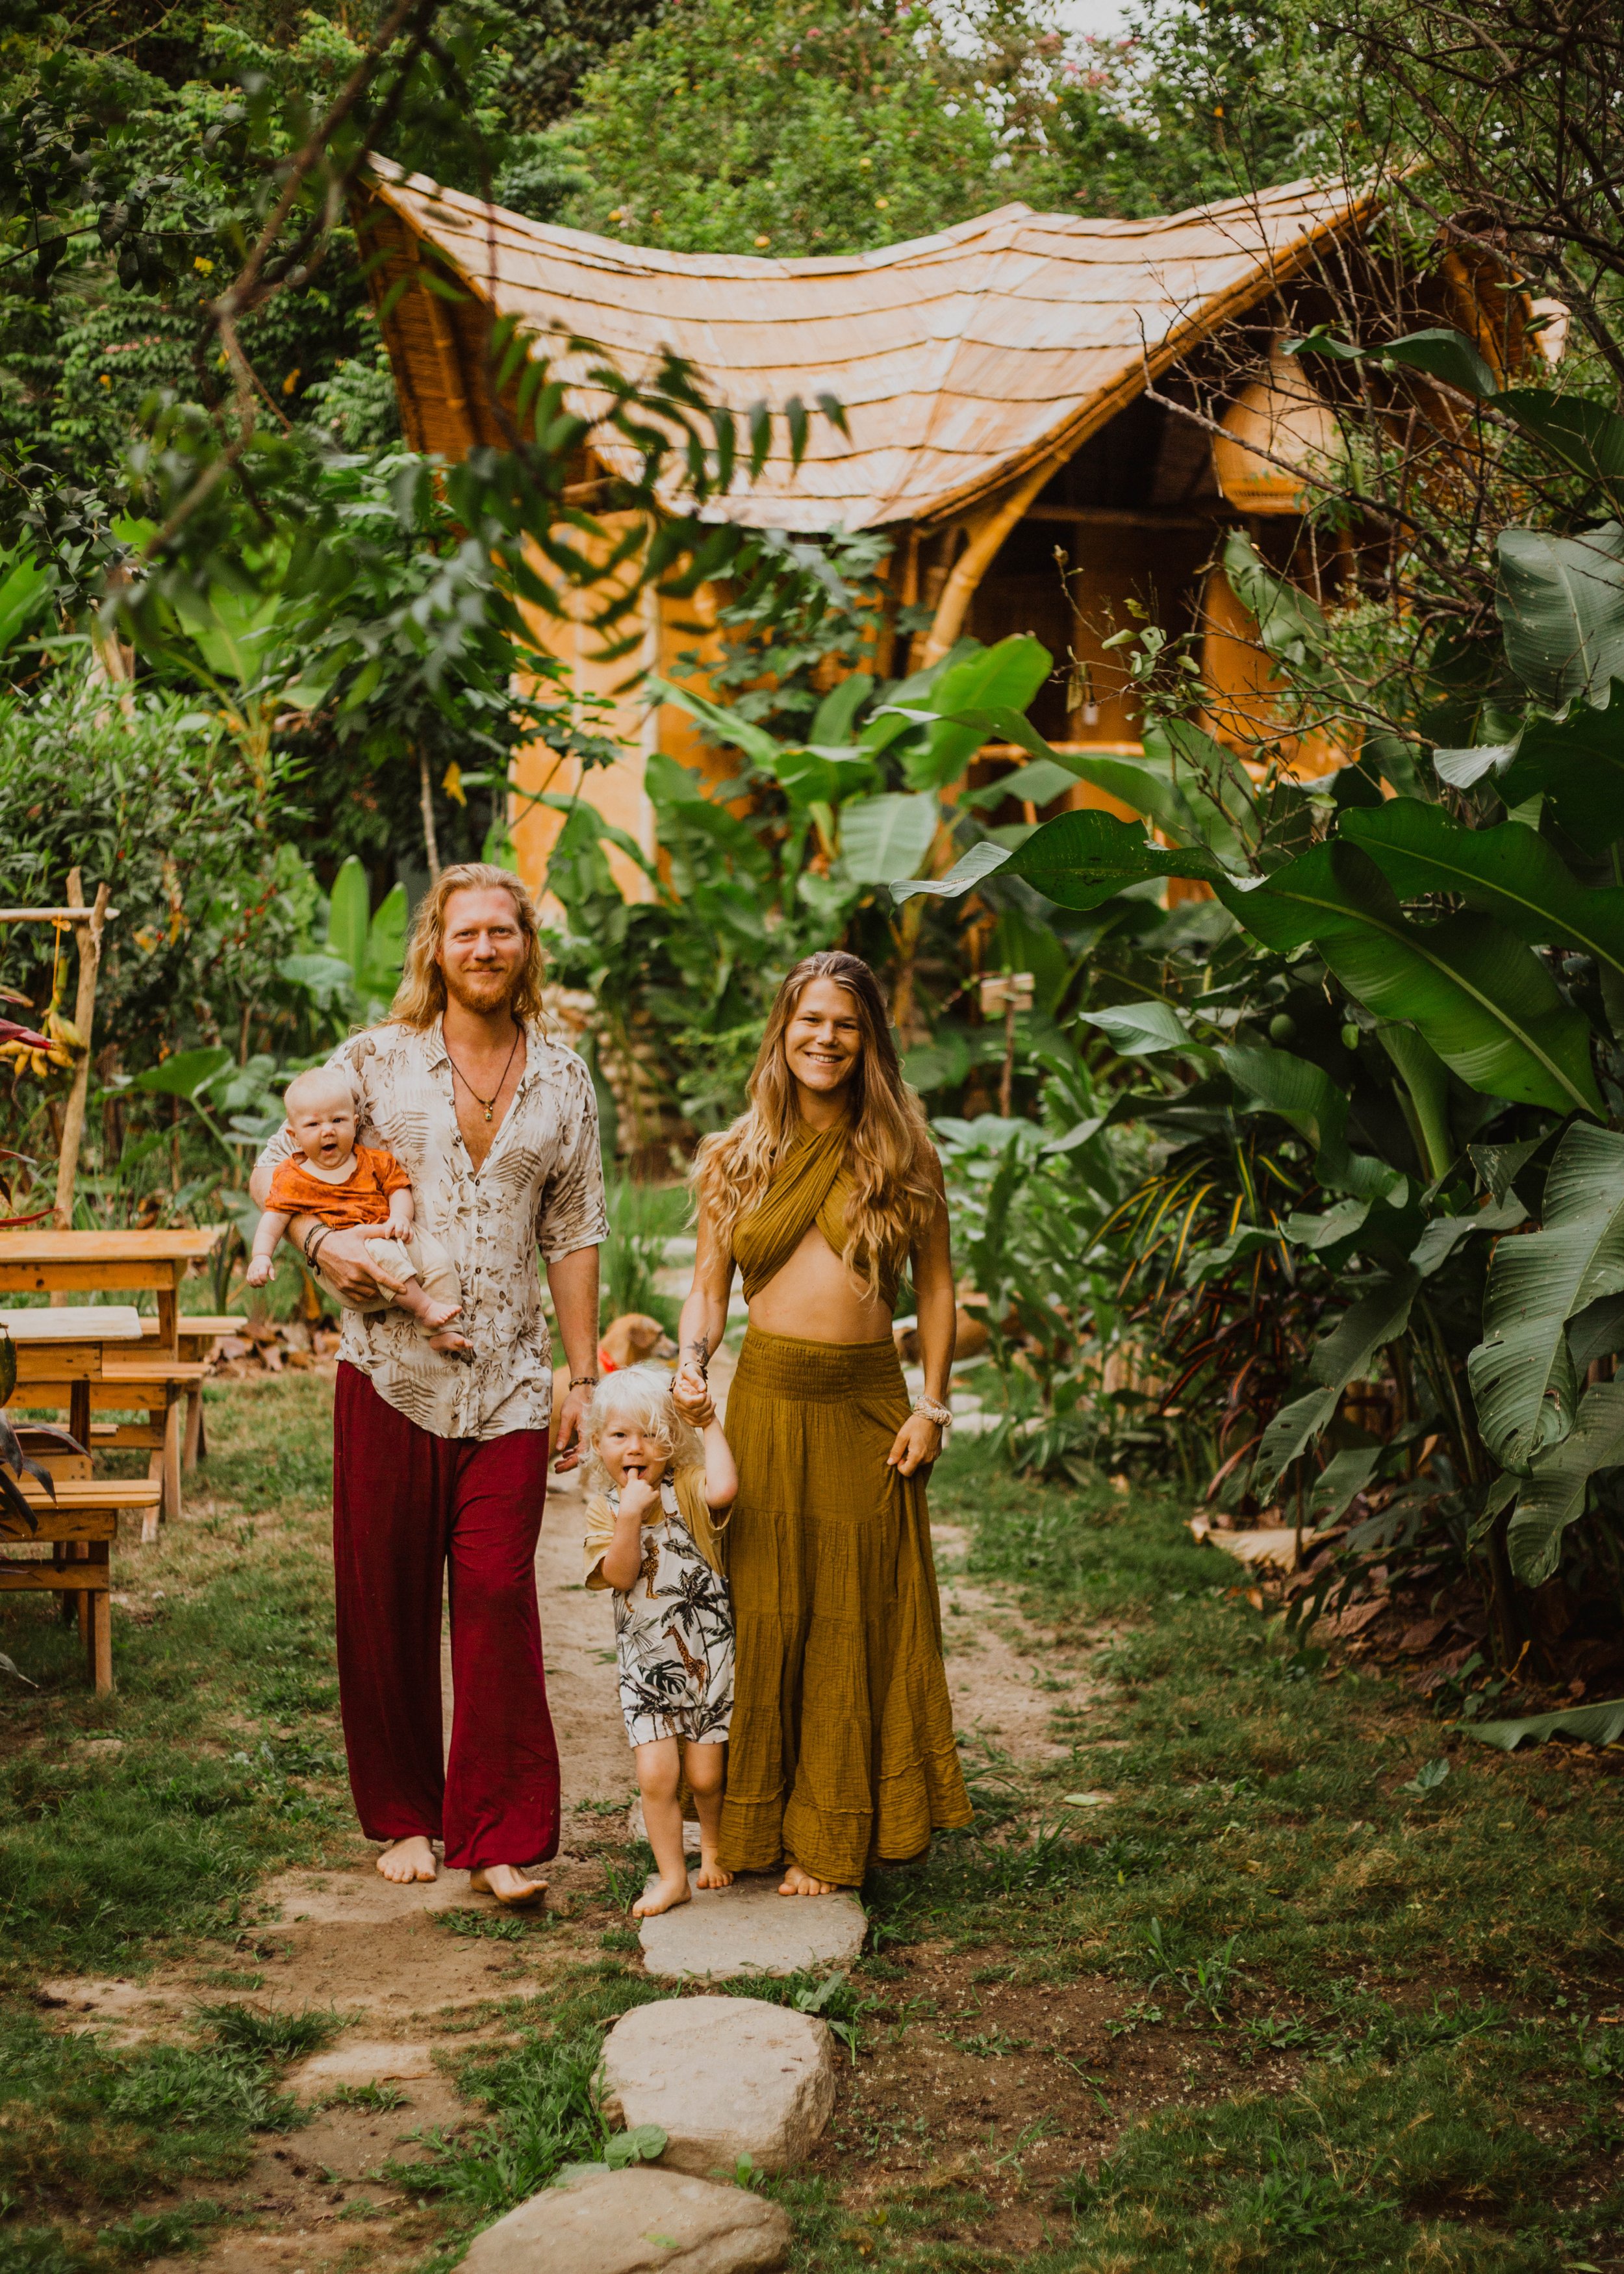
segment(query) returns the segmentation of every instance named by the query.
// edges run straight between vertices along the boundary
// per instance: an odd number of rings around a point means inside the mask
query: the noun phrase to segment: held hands
[[[557,1419],[553,1465],[555,1472],[561,1473],[576,1468],[582,1457],[582,1424],[591,1397],[591,1386],[584,1385],[571,1389],[565,1398]]]
[[[716,1419],[715,1410],[710,1389],[704,1377],[686,1363],[674,1379],[672,1392],[673,1402],[683,1419],[697,1429],[704,1429]]]
[[[924,1412],[913,1412],[898,1433],[888,1457],[887,1465],[897,1469],[902,1477],[910,1477],[921,1467],[929,1467],[939,1456],[943,1444],[943,1432],[939,1425]]]

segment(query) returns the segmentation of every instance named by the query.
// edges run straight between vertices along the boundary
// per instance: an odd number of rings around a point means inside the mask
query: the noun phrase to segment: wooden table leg
[[[161,1515],[165,1521],[178,1521],[182,1515],[182,1465],[183,1404],[180,1397],[172,1386],[164,1412]]]
[[[106,1585],[80,1595],[80,1600],[89,1610],[86,1627],[87,1673],[98,1695],[109,1695],[113,1690],[109,1595]],[[91,1543],[89,1561],[102,1565],[105,1579],[109,1562],[109,1543],[103,1541]]]
[[[194,1469],[205,1451],[203,1402],[201,1383],[192,1386],[188,1392],[183,1468],[188,1471]]]
[[[88,1378],[79,1377],[73,1380],[70,1386],[69,1433],[84,1450],[89,1451],[91,1420],[91,1386]]]

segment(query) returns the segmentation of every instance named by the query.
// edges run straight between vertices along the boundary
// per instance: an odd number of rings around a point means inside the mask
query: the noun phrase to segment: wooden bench
[[[244,1315],[179,1314],[175,1321],[181,1359],[207,1365],[219,1339],[241,1333],[250,1323]],[[183,1460],[184,1468],[190,1471],[207,1452],[201,1382],[188,1390]],[[144,1335],[154,1341],[160,1334],[159,1322],[154,1319],[142,1321]]]
[[[87,1674],[98,1693],[108,1694],[113,1688],[110,1618],[110,1551],[121,1511],[139,1511],[154,1522],[161,1487],[154,1480],[98,1480],[90,1474],[90,1458],[82,1453],[40,1449],[28,1448],[51,1472],[56,1487],[55,1502],[34,1478],[24,1476],[21,1487],[29,1509],[26,1517],[0,1508],[0,1593],[49,1591],[63,1596],[65,1615],[75,1598],[80,1633],[86,1646]],[[51,1559],[17,1556],[12,1551],[18,1547],[50,1546]]]
[[[40,1365],[35,1378],[19,1383],[18,1401],[34,1408],[65,1409],[86,1427],[85,1438],[93,1450],[136,1449],[148,1452],[148,1479],[158,1489],[153,1512],[143,1523],[143,1542],[157,1539],[159,1520],[178,1520],[182,1514],[182,1442],[184,1400],[199,1394],[207,1369],[206,1363],[144,1353],[118,1360],[104,1359],[99,1377],[80,1383],[37,1378],[48,1369]],[[146,1412],[146,1422],[98,1423],[86,1416],[106,1412]],[[75,1414],[74,1389],[85,1411]]]

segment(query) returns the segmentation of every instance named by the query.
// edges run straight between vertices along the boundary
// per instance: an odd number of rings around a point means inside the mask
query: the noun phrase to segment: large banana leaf
[[[873,786],[875,772],[870,752],[858,745],[819,747],[782,742],[758,726],[686,687],[650,675],[646,684],[652,697],[681,710],[708,728],[723,744],[741,750],[755,766],[773,777],[798,806],[816,802],[832,804]]]
[[[345,961],[358,988],[365,968],[370,920],[370,885],[367,872],[357,855],[350,855],[342,865],[335,878],[330,900],[327,946],[331,953]]]
[[[1539,704],[1556,711],[1577,697],[1598,706],[1606,702],[1611,681],[1624,677],[1624,527],[1615,520],[1571,538],[1529,529],[1506,529],[1499,537],[1500,586],[1497,603],[1509,664]]]
[[[1199,849],[1171,852],[1147,842],[1142,827],[1098,809],[1084,809],[1065,813],[1037,828],[1014,850],[988,842],[974,845],[945,876],[893,885],[893,895],[899,900],[916,892],[958,898],[998,871],[1022,877],[1059,905],[1079,909],[1091,909],[1131,885],[1154,877],[1192,877],[1210,881],[1228,875],[1222,864]]]
[[[1452,1071],[1483,1093],[1567,1111],[1603,1112],[1590,1060],[1589,1023],[1563,1000],[1545,965],[1510,930],[1487,916],[1472,913],[1424,925],[1409,921],[1382,872],[1357,845],[1338,840],[1323,844],[1263,879],[1235,877],[1206,849],[1164,851],[1128,824],[1100,812],[1065,814],[1035,831],[1002,860],[991,847],[976,846],[947,876],[892,889],[900,899],[911,889],[955,897],[1001,870],[1022,877],[1062,905],[1090,908],[1134,880],[1174,875],[1207,880],[1239,923],[1283,954],[1312,944],[1356,998],[1384,1018],[1412,1024]]]
[[[0,583],[0,654],[4,654],[21,636],[41,609],[55,579],[29,555],[23,554],[12,561]],[[0,567],[4,567],[7,556],[0,555]]]
[[[1598,400],[1575,395],[1560,395],[1546,388],[1507,390],[1497,397],[1495,407],[1515,418],[1519,425],[1575,471],[1603,490],[1616,506],[1624,501],[1624,418]]]
[[[1286,1120],[1315,1150],[1317,1176],[1328,1189],[1349,1192],[1358,1199],[1402,1201],[1408,1182],[1401,1172],[1372,1157],[1352,1154],[1345,1140],[1348,1098],[1321,1067],[1292,1053],[1273,1048],[1233,1046],[1218,1050],[1216,1056],[1243,1099]]]
[[[1424,926],[1409,921],[1382,873],[1357,846],[1333,840],[1249,888],[1227,879],[1214,883],[1218,895],[1243,925],[1282,953],[1312,944],[1355,998],[1380,1015],[1413,1024],[1447,1064],[1471,1087],[1486,1094],[1567,1112],[1578,1108],[1600,1117],[1602,1110],[1590,1061],[1588,1021],[1563,1001],[1547,969],[1519,939],[1493,920],[1473,912]]]
[[[910,787],[918,792],[939,790],[959,778],[989,736],[974,720],[961,719],[959,715],[1003,710],[1023,713],[1049,674],[1054,662],[1048,650],[1030,636],[1015,636],[970,655],[944,673],[934,687],[928,708],[936,714],[921,747],[906,754],[905,770]],[[1034,755],[1049,755],[1046,745]]]
[[[1589,1483],[1592,1475],[1624,1464],[1624,1381],[1597,1383],[1586,1390],[1568,1435],[1535,1459],[1530,1477],[1522,1487],[1506,1539],[1514,1575],[1526,1585],[1536,1587],[1552,1576],[1560,1560],[1562,1534],[1584,1511]]]
[[[1583,888],[1541,835],[1517,822],[1475,831],[1452,819],[1440,807],[1397,797],[1378,808],[1351,810],[1342,818],[1341,834],[1363,846],[1402,897],[1442,892],[1457,895],[1497,918],[1529,944],[1579,948],[1624,975],[1624,887]]]
[[[939,824],[939,808],[934,795],[887,794],[848,801],[840,812],[840,858],[846,872],[856,884],[878,885],[912,877],[929,851]]]
[[[233,1063],[232,1052],[223,1045],[202,1046],[172,1054],[169,1058],[132,1077],[132,1087],[146,1091],[193,1100]]]
[[[1624,834],[1624,682],[1613,681],[1604,709],[1580,703],[1563,719],[1532,714],[1513,738],[1504,742],[1435,750],[1433,762],[1440,778],[1455,788],[1469,789],[1487,779],[1508,808],[1514,808],[1538,795],[1546,798],[1560,825],[1587,847],[1604,848]]]
[[[1476,346],[1457,329],[1438,327],[1402,336],[1395,341],[1369,347],[1314,334],[1285,342],[1286,353],[1315,354],[1346,361],[1365,360],[1415,370],[1478,399],[1495,396],[1500,386],[1495,373]]]
[[[1624,1134],[1576,1122],[1561,1139],[1545,1183],[1543,1228],[1537,1233],[1500,1241],[1491,1267],[1485,1297],[1485,1339],[1468,1358],[1469,1378],[1485,1442],[1503,1466],[1527,1472],[1543,1449],[1565,1438],[1573,1425],[1577,1402],[1577,1377],[1566,1331],[1567,1321],[1599,1298],[1624,1291]]]
[[[1591,1704],[1570,1706],[1535,1716],[1456,1724],[1468,1734],[1509,1753],[1525,1739],[1539,1740],[1563,1734],[1581,1742],[1601,1746],[1613,1745],[1624,1732],[1624,1698]]]

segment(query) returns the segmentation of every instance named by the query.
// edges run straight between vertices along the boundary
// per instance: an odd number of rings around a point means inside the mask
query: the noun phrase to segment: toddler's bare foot
[[[443,1330],[430,1337],[428,1346],[435,1351],[446,1352],[472,1352],[473,1344],[466,1336],[449,1330]]]
[[[431,1843],[426,1836],[411,1835],[396,1841],[385,1849],[376,1860],[376,1869],[387,1879],[397,1885],[434,1880],[437,1875],[437,1864]]]
[[[786,1861],[785,1877],[778,1889],[779,1894],[789,1896],[817,1896],[838,1891],[837,1883],[823,1881],[807,1872],[793,1860]]]
[[[423,1325],[436,1331],[445,1327],[460,1314],[461,1305],[436,1300],[425,1295],[418,1311],[418,1316]]]
[[[691,1888],[685,1872],[680,1878],[660,1876],[654,1888],[632,1906],[632,1916],[640,1918],[658,1915],[691,1901]]]
[[[694,1881],[698,1888],[723,1887],[732,1885],[734,1876],[733,1872],[721,1867],[716,1859],[714,1852],[702,1848],[701,1865]]]
[[[536,1901],[546,1892],[548,1883],[509,1864],[494,1864],[472,1871],[470,1880],[470,1892],[487,1892],[505,1905],[519,1906]]]

